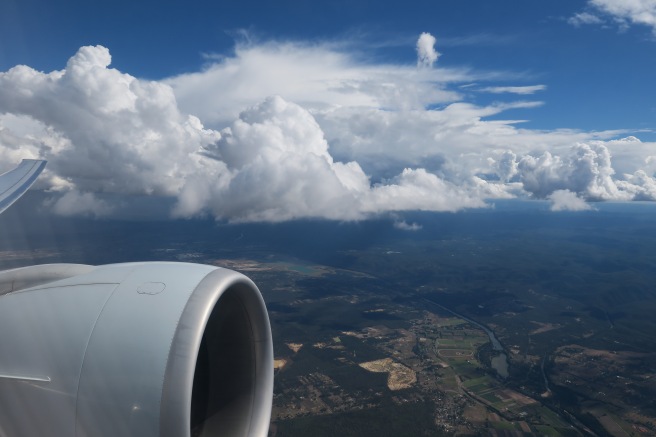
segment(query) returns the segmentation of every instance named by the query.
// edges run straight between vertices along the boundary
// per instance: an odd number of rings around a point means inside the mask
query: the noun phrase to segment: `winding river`
[[[493,350],[499,353],[491,359],[491,365],[500,377],[504,379],[508,377],[508,361],[507,356],[501,344],[492,330],[482,324],[432,301],[425,299],[425,302],[436,306],[443,310],[452,314],[457,317],[466,321],[482,329],[488,336],[492,345]]]

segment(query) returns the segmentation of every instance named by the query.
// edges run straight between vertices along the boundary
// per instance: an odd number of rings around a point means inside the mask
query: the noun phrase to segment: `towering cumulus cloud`
[[[465,101],[458,84],[476,82],[482,85],[468,92],[489,92],[486,76],[470,70],[446,69],[436,65],[435,38],[424,32],[417,41],[418,65],[373,64],[331,44],[306,45],[287,42],[236,47],[235,55],[212,62],[202,71],[158,81],[140,79],[110,67],[111,55],[104,46],[82,47],[60,71],[44,73],[22,65],[0,73],[0,172],[26,158],[44,158],[50,162],[38,186],[52,193],[49,204],[57,214],[119,214],[133,196],[157,196],[172,199],[174,216],[185,217],[207,214],[226,221],[276,221],[311,217],[356,221],[379,214],[392,214],[400,229],[419,229],[406,223],[397,213],[409,210],[448,211],[487,206],[486,199],[516,197],[551,198],[555,209],[585,209],[584,201],[656,199],[654,145],[632,137],[612,140],[616,132],[588,132],[565,130],[539,131],[521,128],[518,120],[505,120],[497,116],[510,109],[528,111],[542,102],[522,100],[480,106]],[[538,88],[504,85],[504,91],[530,96]]]
[[[220,139],[218,132],[204,129],[198,118],[180,113],[170,87],[157,82],[139,80],[109,67],[111,60],[109,52],[105,47],[82,47],[68,62],[64,70],[44,74],[22,65],[0,74],[0,106],[2,133],[14,139],[9,142],[3,141],[0,145],[2,155],[45,158],[49,161],[46,177],[51,189],[77,191],[77,199],[85,202],[66,202],[72,198],[66,195],[55,209],[63,213],[70,211],[98,214],[109,211],[107,207],[92,198],[95,194],[104,192],[142,194],[174,195],[179,191],[188,175],[193,173],[198,159],[195,152],[201,147]]]
[[[436,41],[435,37],[429,33],[423,32],[420,36],[417,41],[416,47],[417,51],[418,58],[417,63],[419,67],[432,67],[437,60],[440,55],[435,49],[435,45]]]
[[[357,163],[335,163],[328,152],[328,146],[319,127],[311,115],[299,106],[288,102],[279,97],[267,98],[263,103],[244,111],[232,125],[221,132],[222,139],[204,148],[201,153],[212,161],[204,163],[209,172],[191,179],[183,189],[175,212],[182,216],[197,214],[208,206],[215,216],[238,220],[256,220],[277,221],[300,217],[324,217],[338,219],[352,219],[363,218],[358,204],[359,196],[365,194],[369,187],[368,179]],[[198,202],[199,193],[204,193],[204,198]],[[212,178],[218,182],[211,185]]]

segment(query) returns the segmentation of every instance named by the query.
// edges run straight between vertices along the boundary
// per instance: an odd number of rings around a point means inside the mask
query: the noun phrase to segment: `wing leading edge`
[[[25,193],[34,182],[45,167],[47,161],[41,160],[24,159],[16,168],[0,175],[0,214]]]

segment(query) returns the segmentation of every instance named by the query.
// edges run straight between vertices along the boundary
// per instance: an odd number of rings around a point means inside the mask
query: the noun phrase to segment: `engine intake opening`
[[[192,392],[190,424],[190,433],[192,437],[202,437],[218,435],[248,435],[253,413],[254,398],[256,390],[256,349],[254,341],[253,323],[246,304],[240,295],[241,285],[235,285],[223,293],[212,310],[203,335],[196,362]]]

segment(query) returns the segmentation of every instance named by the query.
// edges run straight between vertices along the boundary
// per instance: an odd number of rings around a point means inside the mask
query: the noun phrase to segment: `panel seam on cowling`
[[[97,324],[107,304],[111,298],[116,292],[121,284],[119,283],[109,283],[104,285],[114,284],[115,286],[111,293],[110,292],[108,296],[102,306],[94,322],[90,333],[85,346],[83,355],[82,362],[78,376],[75,401],[75,436],[78,436],[78,426],[79,422],[78,418],[78,414],[79,396],[81,380],[85,364],[87,351]],[[82,285],[97,285],[95,284],[79,284]]]
[[[25,292],[29,292],[60,288],[65,287],[74,287],[96,285],[120,285],[120,282],[91,282],[87,283],[65,284],[60,284],[44,287],[39,287],[29,288],[8,292],[1,295],[3,296],[7,296],[20,294]]]

